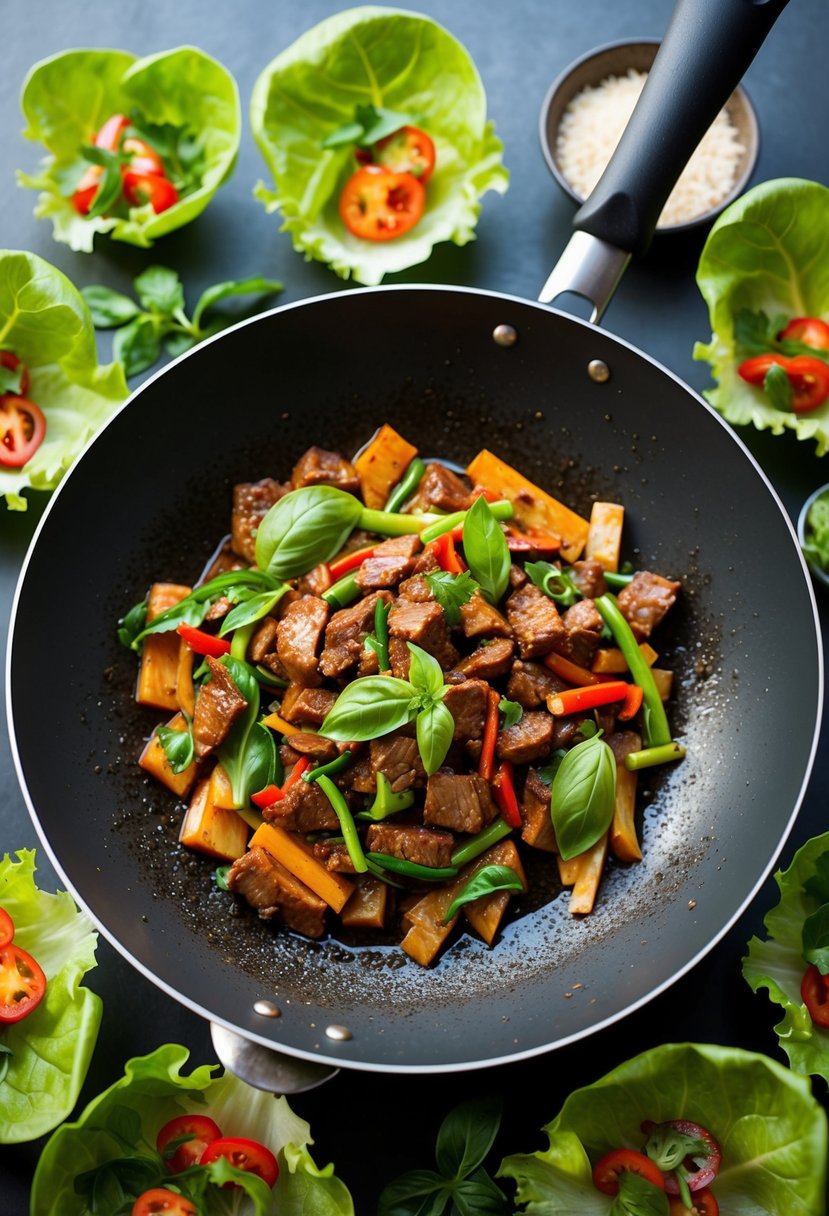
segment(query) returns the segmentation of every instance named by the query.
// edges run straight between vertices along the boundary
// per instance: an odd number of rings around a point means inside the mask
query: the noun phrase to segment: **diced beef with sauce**
[[[332,586],[333,581],[327,563],[321,563],[310,570],[297,581],[297,589],[300,593],[320,596]]]
[[[552,715],[545,710],[531,710],[524,713],[517,723],[500,731],[497,738],[496,751],[498,758],[516,764],[528,764],[548,757],[551,752],[555,722]]]
[[[600,643],[604,622],[592,599],[582,599],[566,609],[562,616],[562,621],[567,635],[554,644],[555,650],[578,665],[589,670]]]
[[[476,592],[460,609],[460,622],[463,633],[467,638],[493,637],[512,638],[512,628],[500,611],[488,602],[480,592]]]
[[[425,779],[425,772],[415,737],[401,732],[397,732],[371,741],[369,745],[369,756],[373,784],[371,788],[376,788],[376,774],[381,771],[389,781],[392,791],[396,793],[411,788]]]
[[[366,838],[366,851],[381,853],[432,868],[443,868],[451,865],[451,858],[455,845],[455,839],[449,831],[434,831],[429,828],[415,825],[399,825],[385,822],[373,824],[369,827]]]
[[[316,782],[307,782],[300,780],[290,786],[283,797],[262,810],[263,818],[288,830],[303,834],[322,831],[335,831],[339,829],[339,821],[328,799]]]
[[[517,659],[512,665],[506,688],[507,699],[517,702],[526,710],[535,709],[545,704],[548,696],[561,692],[570,685],[551,671],[542,663]]]
[[[280,621],[277,640],[277,653],[291,680],[308,687],[318,686],[321,681],[319,670],[319,653],[330,610],[327,602],[316,596],[306,595],[292,603]]]
[[[401,582],[397,590],[400,597],[419,603],[434,601],[435,597],[424,573],[416,573]]]
[[[313,849],[314,855],[330,872],[352,875],[356,873],[355,867],[346,845],[342,841],[322,840],[314,843]]]
[[[634,574],[630,582],[618,591],[617,600],[619,609],[630,625],[631,629],[639,641],[648,638],[675,602],[677,593],[681,587],[680,583],[646,571],[641,571]]]
[[[471,490],[467,482],[460,476],[444,465],[436,462],[430,462],[426,466],[415,495],[408,505],[408,510],[436,510],[450,513],[468,509],[472,500]]]
[[[436,602],[419,603],[399,598],[392,607],[388,619],[389,637],[404,642],[412,642],[433,655],[444,668],[452,667],[459,656],[449,639],[449,630],[443,610]]]
[[[332,690],[319,687],[309,688],[299,684],[290,684],[282,696],[280,716],[291,724],[308,724],[314,726],[320,726],[335,703],[336,693]]]
[[[535,768],[529,767],[520,804],[520,812],[522,823],[522,839],[532,847],[551,852],[557,852],[556,840],[551,818],[551,787],[544,782]]]
[[[375,608],[378,598],[390,603],[391,597],[389,591],[380,591],[366,596],[350,606],[334,612],[325,628],[324,645],[319,663],[320,673],[327,678],[337,678],[349,671],[359,661],[364,645],[365,635],[373,633]]]
[[[236,484],[233,491],[233,503],[231,521],[231,543],[233,551],[250,563],[255,562],[255,544],[256,532],[264,517],[273,505],[291,489],[290,485],[281,483],[270,478],[265,478],[257,482]]]
[[[547,653],[565,638],[566,631],[555,603],[533,584],[529,582],[512,593],[506,603],[507,617],[518,645],[520,657],[526,659],[539,657]]]
[[[338,453],[329,451],[313,445],[299,460],[294,467],[291,477],[291,481],[294,488],[316,485],[327,485],[336,487],[352,494],[359,495],[361,491],[359,476],[353,464]]]
[[[293,751],[321,764],[327,763],[337,758],[340,753],[339,747],[335,741],[319,734],[299,731],[289,735],[289,743]]]
[[[455,724],[453,737],[457,742],[481,738],[483,734],[487,708],[489,686],[485,681],[477,679],[467,679],[460,683],[448,685],[443,702],[452,715]]]
[[[594,599],[606,593],[608,589],[604,574],[604,569],[600,562],[592,560],[578,560],[574,562],[569,572],[574,583],[584,597]]]
[[[248,644],[247,657],[252,663],[262,663],[269,654],[275,652],[278,628],[278,623],[273,617],[267,616],[258,622]]]
[[[424,812],[424,823],[458,832],[474,834],[480,831],[496,818],[498,809],[493,799],[489,783],[476,773],[466,774],[455,774],[439,771],[428,778]]]
[[[504,675],[508,672],[512,663],[515,645],[510,638],[496,638],[484,642],[455,664],[455,670],[470,678],[479,678],[485,680],[491,680]]]
[[[236,719],[247,707],[248,702],[241,694],[226,667],[211,655],[205,660],[210,670],[210,678],[201,687],[196,699],[193,720],[193,734],[196,758],[203,759],[223,743]]]
[[[254,847],[232,864],[227,880],[229,889],[246,900],[265,919],[278,918],[290,929],[312,938],[319,938],[324,934],[327,904],[263,848]]]
[[[368,591],[394,587],[413,572],[414,558],[421,545],[419,536],[413,535],[391,538],[377,545],[372,556],[366,558],[358,569],[355,580],[361,591]]]

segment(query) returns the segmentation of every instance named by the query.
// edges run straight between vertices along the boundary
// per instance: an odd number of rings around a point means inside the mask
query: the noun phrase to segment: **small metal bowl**
[[[617,41],[593,50],[571,64],[554,81],[543,102],[540,115],[539,135],[543,154],[548,167],[563,191],[579,205],[585,201],[574,189],[564,175],[557,160],[557,134],[565,109],[578,93],[612,76],[623,76],[630,70],[647,73],[650,69],[660,45],[658,40]],[[712,208],[682,223],[657,226],[657,233],[682,232],[711,221],[744,191],[754,169],[759,151],[759,127],[753,106],[742,86],[737,87],[725,107],[737,131],[744,151],[738,164],[733,185],[727,195]]]
[[[802,549],[806,544],[807,518],[811,509],[820,497],[829,496],[829,482],[819,487],[807,498],[802,507],[799,514],[796,527],[798,540]],[[829,587],[829,571],[814,562],[804,553],[805,559],[815,581],[825,587]]]

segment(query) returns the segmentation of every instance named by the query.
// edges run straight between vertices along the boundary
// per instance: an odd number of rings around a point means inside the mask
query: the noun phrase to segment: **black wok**
[[[337,294],[275,310],[228,332],[179,360],[136,392],[68,474],[42,521],[23,570],[12,617],[8,681],[13,750],[33,819],[55,867],[113,944],[150,980],[213,1023],[293,1057],[356,1068],[399,1071],[460,1069],[532,1055],[588,1034],[647,1001],[698,962],[737,918],[770,870],[796,815],[814,755],[822,685],[822,662],[812,590],[790,524],[764,475],[732,431],[688,388],[633,347],[580,320],[513,297],[457,288],[398,287]],[[678,671],[673,726],[689,750],[684,763],[645,778],[644,861],[635,867],[610,866],[593,916],[574,921],[554,887],[528,899],[492,949],[462,936],[434,967],[424,971],[392,949],[353,950],[333,939],[317,944],[274,932],[251,915],[230,915],[231,897],[214,889],[211,863],[180,851],[173,797],[144,783],[134,760],[155,720],[133,705],[134,658],[116,643],[115,623],[155,579],[195,579],[228,524],[233,482],[285,474],[310,442],[353,453],[385,419],[430,453],[463,464],[486,445],[583,512],[597,495],[625,503],[627,551],[637,565],[684,578],[683,602],[665,639],[666,659]],[[266,1018],[253,1007],[266,998],[282,1015]],[[736,81],[731,76],[710,103],[717,108]],[[764,8],[717,0],[717,11]],[[507,325],[518,341],[500,342]],[[610,376],[596,378],[596,360]]]

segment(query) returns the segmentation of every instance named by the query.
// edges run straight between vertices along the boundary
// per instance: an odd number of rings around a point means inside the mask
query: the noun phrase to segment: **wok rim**
[[[794,804],[771,856],[744,899],[711,939],[668,977],[606,1017],[559,1038],[502,1055],[440,1063],[403,1063],[345,1058],[336,1054],[336,1043],[327,1039],[325,1049],[311,1051],[266,1037],[216,1015],[157,976],[116,934],[100,923],[70,879],[51,846],[25,780],[16,729],[12,690],[12,661],[20,601],[30,565],[41,534],[70,478],[78,473],[89,450],[103,437],[110,425],[160,377],[185,360],[197,356],[202,349],[250,325],[269,322],[274,316],[329,300],[346,298],[339,289],[284,303],[240,321],[166,363],[132,391],[99,431],[88,441],[51,496],[34,531],[17,579],[9,617],[5,670],[5,692],[10,748],[18,783],[30,817],[49,860],[73,898],[116,952],[157,988],[209,1024],[216,1024],[277,1054],[353,1071],[384,1074],[425,1075],[472,1071],[527,1060],[570,1045],[614,1025],[660,996],[702,961],[712,951],[745,912],[772,871],[795,825],[813,770],[821,732],[824,692],[824,657],[822,636],[814,586],[792,521],[770,479],[740,436],[704,398],[671,370],[627,340],[573,314],[514,294],[450,284],[392,284],[354,289],[355,296],[400,293],[472,295],[536,310],[585,328],[615,343],[669,378],[718,423],[757,474],[784,521],[796,549],[811,608],[817,664],[814,726],[807,760]]]

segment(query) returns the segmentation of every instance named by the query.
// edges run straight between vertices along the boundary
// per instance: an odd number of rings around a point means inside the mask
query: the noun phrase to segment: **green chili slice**
[[[419,457],[415,457],[408,465],[402,478],[393,489],[385,505],[384,510],[391,513],[398,512],[413,492],[419,483],[425,471],[425,464]]]
[[[352,863],[357,873],[365,873],[369,867],[362,847],[351,812],[342,793],[327,775],[322,774],[317,777],[319,787],[327,797],[338,818],[348,853]]]

